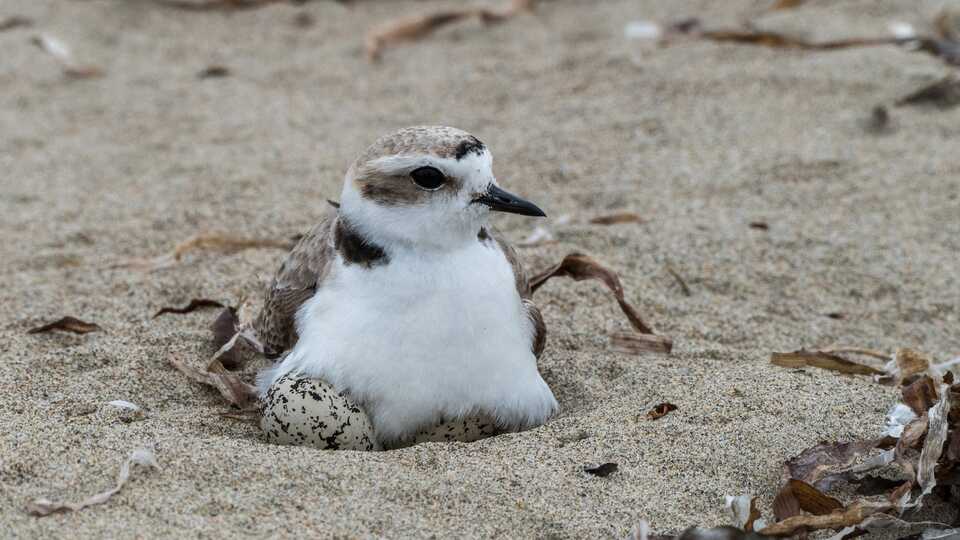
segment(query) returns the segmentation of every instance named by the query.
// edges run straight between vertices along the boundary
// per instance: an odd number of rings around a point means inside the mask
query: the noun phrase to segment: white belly
[[[495,244],[479,242],[455,253],[432,254],[395,252],[387,265],[368,268],[357,265],[340,265],[298,314],[299,343],[273,374],[274,378],[291,371],[323,379],[340,390],[346,390],[364,406],[381,441],[397,440],[442,417],[455,418],[480,412],[495,417],[504,429],[522,429],[543,423],[557,409],[556,401],[537,369],[531,346],[533,329],[515,289],[513,271]]]

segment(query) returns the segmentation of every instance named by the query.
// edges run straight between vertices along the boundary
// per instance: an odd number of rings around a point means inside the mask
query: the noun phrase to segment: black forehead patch
[[[484,144],[480,140],[472,136],[470,136],[459,143],[456,148],[454,158],[459,161],[469,153],[474,153],[478,155],[482,154],[485,148]]]

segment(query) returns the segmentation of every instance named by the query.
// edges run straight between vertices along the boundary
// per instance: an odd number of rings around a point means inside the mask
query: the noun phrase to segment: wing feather
[[[534,328],[534,334],[532,344],[532,351],[538,359],[542,353],[546,343],[546,327],[541,312],[532,299],[532,292],[528,276],[519,259],[517,252],[509,242],[496,229],[491,229],[490,234],[497,243],[512,268],[518,293]]]
[[[275,357],[292,348],[298,339],[295,319],[297,311],[303,303],[311,298],[328,274],[335,256],[333,245],[333,234],[337,220],[337,212],[335,208],[331,208],[314,227],[308,231],[286,257],[267,290],[263,307],[253,325],[268,357]]]

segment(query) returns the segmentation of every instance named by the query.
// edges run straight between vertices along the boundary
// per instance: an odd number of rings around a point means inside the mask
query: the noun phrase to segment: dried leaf
[[[227,401],[241,409],[252,409],[258,401],[258,395],[255,387],[241,380],[237,374],[229,372],[218,361],[208,368],[207,372],[187,365],[175,357],[170,357],[169,361],[172,366],[192,380],[199,383],[216,388]]]
[[[45,498],[38,498],[28,503],[26,510],[29,514],[40,517],[47,516],[56,512],[77,511],[90,506],[102,504],[106,502],[114,495],[119,492],[129,479],[132,464],[159,469],[153,450],[142,448],[132,452],[122,464],[114,487],[89,497],[79,502],[55,502]]]
[[[74,58],[68,46],[60,40],[50,35],[38,35],[31,39],[32,43],[52,57],[60,64],[64,74],[69,77],[79,79],[100,77],[104,75],[103,71],[99,68],[94,66],[80,64]]]
[[[878,447],[882,441],[875,440],[844,443],[823,443],[808,449],[785,463],[786,477],[801,480],[822,489],[827,489],[826,485],[822,485],[821,480],[828,479],[834,475],[841,474],[845,472],[863,455]]]
[[[927,431],[929,424],[929,420],[926,416],[922,416],[909,423],[904,429],[897,444],[898,453],[909,448],[915,447],[919,445]]]
[[[611,214],[598,216],[589,220],[589,223],[601,225],[609,225],[631,223],[645,223],[646,221],[636,213],[632,212],[620,212]]]
[[[200,79],[228,77],[231,73],[230,69],[224,66],[217,65],[213,65],[207,67],[199,72],[196,76]]]
[[[616,274],[588,256],[580,253],[570,253],[561,262],[531,278],[529,282],[533,293],[548,280],[558,276],[566,276],[578,281],[590,279],[597,279],[604,283],[613,293],[622,311],[626,315],[634,329],[643,334],[655,334],[652,330],[640,317],[636,311],[624,298],[624,293],[622,285]]]
[[[224,308],[211,325],[211,330],[213,334],[213,344],[217,351],[221,350],[239,334],[241,330],[241,324],[237,312],[237,308],[231,307]],[[220,354],[220,360],[227,369],[233,370],[241,368],[240,353],[236,348],[232,347]]]
[[[504,7],[498,9],[482,8],[464,8],[443,10],[426,14],[409,16],[390,21],[375,28],[368,32],[365,41],[365,48],[367,56],[370,61],[378,61],[386,47],[403,42],[415,41],[424,38],[440,28],[461,20],[472,18],[478,18],[486,23],[492,23],[501,22],[521,12],[531,10],[534,0],[514,0]]]
[[[110,268],[132,268],[149,271],[170,267],[180,262],[186,253],[197,250],[218,250],[228,253],[234,253],[248,249],[263,248],[289,249],[293,247],[292,243],[286,240],[258,239],[245,238],[216,233],[209,233],[195,235],[175,246],[171,253],[148,259],[138,258],[129,259],[113,264]]]
[[[909,105],[922,105],[933,106],[942,110],[950,109],[960,104],[960,80],[953,75],[949,75],[941,80],[923,87],[911,93],[896,101],[896,105],[900,106]]]
[[[0,31],[5,31],[17,28],[34,26],[33,20],[26,17],[14,15],[6,18],[0,21]]]
[[[668,414],[673,411],[678,409],[678,407],[671,403],[665,402],[657,405],[647,412],[645,416],[647,420],[656,420]]]
[[[847,374],[878,375],[884,375],[884,371],[872,367],[847,360],[839,356],[822,351],[815,351],[799,350],[791,353],[773,353],[771,357],[771,363],[783,367],[791,368],[814,367],[835,371]]]
[[[638,355],[644,353],[671,354],[673,342],[670,338],[653,334],[627,333],[618,332],[610,335],[610,346],[612,351],[627,354]]]
[[[197,299],[191,299],[187,305],[179,308],[175,307],[163,307],[152,317],[155,318],[167,313],[180,314],[185,314],[190,313],[198,309],[210,307],[224,307],[222,303],[214,300],[201,298]]]
[[[857,479],[852,482],[857,486],[856,493],[867,496],[874,496],[884,494],[889,494],[894,490],[903,486],[904,480],[893,480],[881,477],[873,476],[864,476],[863,478]]]
[[[902,388],[901,391],[903,403],[907,405],[917,416],[923,415],[939,401],[936,385],[929,376],[925,376]]]
[[[919,508],[922,504],[923,499],[932,492],[937,483],[935,474],[937,465],[943,452],[949,431],[949,413],[951,409],[951,394],[947,385],[943,383],[939,389],[940,400],[927,411],[928,425],[927,432],[916,473],[917,484],[921,491],[915,499],[904,504],[902,508]]]
[[[811,50],[836,50],[840,49],[901,44],[903,40],[893,37],[844,39],[820,42],[811,42],[804,39],[774,32],[751,29],[735,30],[724,30],[704,31],[699,33],[699,37],[718,42],[726,42],[764,46],[766,47]]]
[[[816,488],[808,483],[797,479],[789,479],[788,485],[799,505],[800,509],[815,515],[826,515],[843,508],[842,502],[832,497],[826,495]]]
[[[584,471],[589,474],[600,477],[606,477],[618,470],[618,463],[609,462],[594,466],[585,467]]]
[[[772,504],[775,518],[777,522],[781,521],[787,518],[800,515],[801,511],[800,505],[793,491],[789,482],[788,482],[781,487]]]
[[[910,349],[899,349],[895,354],[894,359],[896,367],[896,371],[891,375],[894,375],[898,386],[905,381],[909,380],[914,376],[926,372],[929,368],[931,363],[929,359],[921,353]]]
[[[891,506],[887,504],[873,504],[861,502],[857,502],[844,509],[824,515],[802,515],[790,517],[766,527],[758,532],[763,535],[774,536],[791,536],[799,532],[806,530],[834,529],[861,524],[869,516],[890,510]]]
[[[77,334],[84,334],[101,330],[97,324],[86,322],[71,316],[66,316],[58,320],[29,330],[27,334],[33,334],[44,333],[56,330],[70,332]]]

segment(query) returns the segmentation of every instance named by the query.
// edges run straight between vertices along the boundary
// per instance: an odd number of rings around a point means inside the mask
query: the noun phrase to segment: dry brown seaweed
[[[862,364],[856,363],[832,353],[824,351],[800,350],[787,353],[771,353],[771,364],[789,368],[815,367],[847,374],[874,375],[884,375],[885,371]]]
[[[570,253],[561,262],[534,276],[530,280],[530,289],[534,292],[550,279],[554,277],[569,277],[577,281],[592,279],[598,280],[605,284],[613,293],[622,311],[627,317],[634,329],[643,334],[654,334],[653,330],[641,318],[634,308],[625,300],[623,287],[616,273],[605,267],[595,260],[588,256],[580,253]]]
[[[182,307],[164,307],[157,311],[153,316],[153,319],[168,313],[177,314],[187,314],[202,308],[215,307],[225,307],[222,303],[214,300],[203,298],[196,298],[190,300],[188,304]]]
[[[37,327],[31,329],[26,332],[29,334],[34,334],[50,332],[55,330],[69,332],[77,334],[84,334],[101,330],[100,326],[94,323],[86,322],[71,316],[66,316],[53,322]]]
[[[368,32],[365,41],[365,49],[367,57],[370,61],[379,61],[385,48],[403,42],[415,41],[424,38],[440,28],[461,20],[477,18],[485,23],[501,22],[522,12],[531,10],[534,0],[513,0],[501,8],[472,7],[447,9],[430,13],[408,16],[389,21],[374,28]]]

